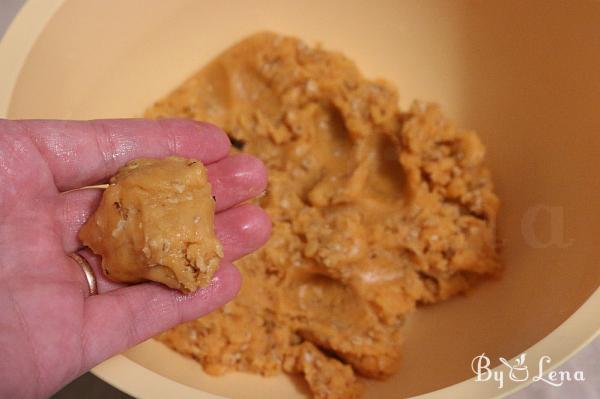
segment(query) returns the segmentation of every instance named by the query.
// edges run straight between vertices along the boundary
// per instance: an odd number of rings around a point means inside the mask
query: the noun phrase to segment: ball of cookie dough
[[[200,161],[173,157],[162,159],[139,159],[128,162],[111,180],[109,186],[104,192],[99,207],[78,233],[81,241],[95,253],[102,257],[102,267],[105,274],[113,280],[132,283],[147,280],[159,282],[183,292],[192,292],[207,284],[216,270],[223,255],[222,247],[216,237],[214,229],[215,203],[207,177],[207,171]]]

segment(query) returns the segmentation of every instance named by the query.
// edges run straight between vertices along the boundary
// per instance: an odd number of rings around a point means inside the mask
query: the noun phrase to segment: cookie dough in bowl
[[[200,161],[175,157],[169,157],[161,160],[151,159],[139,159],[128,162],[111,180],[109,187],[105,190],[99,207],[82,228],[79,234],[81,241],[95,253],[102,257],[102,268],[106,276],[117,281],[134,283],[146,280],[155,281],[186,293],[195,291],[208,283],[216,270],[223,255],[222,248],[214,233],[214,218],[215,204],[205,168]]]
[[[298,39],[270,33],[258,33],[230,48],[173,92],[148,110],[148,117],[184,117],[208,121],[223,127],[239,150],[257,156],[268,166],[270,186],[260,203],[273,220],[272,238],[262,249],[236,262],[245,279],[239,297],[219,310],[162,334],[159,339],[178,351],[199,360],[206,372],[217,375],[236,370],[271,375],[282,372],[302,375],[315,398],[352,398],[361,396],[362,383],[358,376],[380,379],[388,377],[398,369],[402,345],[402,327],[406,317],[417,305],[439,302],[465,291],[482,277],[496,275],[501,269],[497,256],[495,224],[499,202],[484,160],[484,147],[475,133],[457,128],[435,105],[416,104],[409,110],[400,110],[396,90],[384,81],[365,80],[352,61],[340,54],[310,47]]]

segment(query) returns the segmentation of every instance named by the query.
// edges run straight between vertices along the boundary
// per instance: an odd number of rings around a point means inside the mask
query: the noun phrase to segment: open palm
[[[239,204],[262,192],[266,184],[265,170],[260,161],[248,156],[229,156],[229,142],[225,134],[212,125],[182,120],[108,120],[85,122],[61,121],[0,121],[0,379],[0,397],[31,398],[48,396],[67,383],[103,360],[176,324],[202,316],[232,299],[240,287],[240,275],[230,262],[256,249],[266,241],[270,232],[269,218],[256,206]],[[128,160],[139,157],[162,157],[175,155],[202,160],[207,166],[217,204],[216,231],[226,254],[211,284],[191,295],[184,295],[153,283],[126,286],[106,280],[99,271],[99,259],[81,248],[76,234],[99,201],[101,190],[64,191],[104,181]],[[74,250],[86,257],[96,272],[99,295],[90,296],[84,274],[76,262],[66,255]]]

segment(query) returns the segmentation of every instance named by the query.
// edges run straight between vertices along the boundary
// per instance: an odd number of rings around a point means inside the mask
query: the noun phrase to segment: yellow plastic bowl
[[[503,205],[499,226],[506,272],[501,280],[485,283],[470,294],[439,305],[420,308],[408,321],[402,369],[386,382],[369,382],[367,398],[418,396],[423,398],[498,397],[527,384],[509,381],[501,391],[495,383],[473,382],[471,359],[484,351],[497,366],[499,356],[510,358],[527,351],[527,365],[536,370],[541,355],[550,356],[555,367],[598,334],[600,326],[600,180],[598,176],[600,148],[600,2],[494,1],[335,1],[73,0],[37,0],[27,3],[0,44],[0,116],[12,118],[90,118],[138,116],[151,104],[228,46],[247,35],[265,29],[295,35],[352,57],[368,77],[385,77],[398,86],[404,107],[414,98],[437,101],[462,126],[478,129],[488,148],[488,158]],[[237,372],[218,378],[205,375],[199,366],[151,340],[98,366],[93,373],[123,390],[140,398],[212,398],[218,395],[237,398],[298,397],[305,395],[302,386],[286,376],[267,378]]]

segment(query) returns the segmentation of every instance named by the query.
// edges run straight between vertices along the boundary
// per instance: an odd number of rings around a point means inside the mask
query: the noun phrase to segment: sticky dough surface
[[[361,384],[356,375],[380,379],[396,371],[401,350],[403,320],[418,304],[439,302],[465,290],[481,276],[494,274],[500,269],[496,260],[495,223],[498,203],[488,171],[483,165],[484,148],[475,133],[456,128],[435,105],[415,104],[409,111],[399,111],[396,90],[386,82],[366,80],[351,61],[339,54],[307,46],[298,39],[261,32],[233,46],[147,111],[147,117],[187,117],[222,125],[239,148],[262,159],[269,169],[269,191],[259,202],[273,219],[273,235],[264,248],[236,262],[245,278],[239,298],[206,317],[179,326],[158,338],[173,348],[198,360],[207,372],[216,375],[237,369],[271,376],[282,371],[302,374],[315,398],[350,398],[360,396]]]
[[[82,228],[79,235],[81,241],[95,253],[102,256],[102,269],[109,278],[123,282],[155,281],[185,292],[192,292],[207,284],[216,270],[223,253],[214,231],[214,217],[215,203],[212,197],[205,167],[198,161],[174,157],[159,160],[151,159],[139,159],[128,162],[111,180],[111,184],[104,192],[99,207]]]

